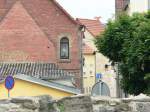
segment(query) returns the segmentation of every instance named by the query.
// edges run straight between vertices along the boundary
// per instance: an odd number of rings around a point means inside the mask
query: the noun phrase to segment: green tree
[[[137,13],[132,16],[129,16],[125,14],[120,15],[117,19],[113,21],[109,21],[107,25],[103,34],[97,37],[95,43],[99,51],[100,52],[104,55],[108,57],[112,62],[118,62],[119,64],[119,71],[122,76],[121,84],[123,89],[128,93],[131,94],[137,95],[141,93],[143,93],[150,94],[150,12],[146,13],[141,13],[143,14]]]

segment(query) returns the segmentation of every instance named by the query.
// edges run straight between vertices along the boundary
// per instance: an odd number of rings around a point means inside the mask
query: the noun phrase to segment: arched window
[[[67,37],[63,37],[60,41],[60,59],[69,59],[69,39]]]

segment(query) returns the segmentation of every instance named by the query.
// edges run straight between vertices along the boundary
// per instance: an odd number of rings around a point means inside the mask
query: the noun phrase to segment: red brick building
[[[115,1],[116,14],[118,14],[126,9],[127,6],[130,1],[131,0],[115,0]]]
[[[0,0],[0,61],[3,62],[38,62],[55,63],[60,68],[76,74],[76,81],[79,87],[81,84],[82,62],[82,52],[81,48],[82,38],[81,27],[55,0]]]

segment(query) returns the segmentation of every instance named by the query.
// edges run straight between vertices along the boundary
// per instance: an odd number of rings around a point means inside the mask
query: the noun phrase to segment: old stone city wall
[[[93,97],[81,95],[79,96],[67,97],[60,100],[52,100],[50,96],[29,97],[12,98],[8,100],[1,100],[0,103],[0,112],[150,112],[150,97],[146,96],[147,97],[137,97],[125,99],[119,99],[100,97]]]

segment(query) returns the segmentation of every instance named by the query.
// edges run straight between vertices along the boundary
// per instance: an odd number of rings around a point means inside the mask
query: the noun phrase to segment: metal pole
[[[119,80],[118,67],[118,63],[116,61],[115,65],[116,77],[116,95],[119,99],[120,95],[118,94],[120,93],[119,90],[120,92],[119,84]]]
[[[100,87],[99,91],[101,96],[102,96],[102,83],[100,79],[100,81],[99,85],[100,83],[99,87]]]
[[[8,98],[10,98],[10,90],[8,90]]]
[[[95,51],[95,82],[96,84],[96,80],[97,68],[97,64],[96,61],[97,63],[96,57],[97,51]]]

